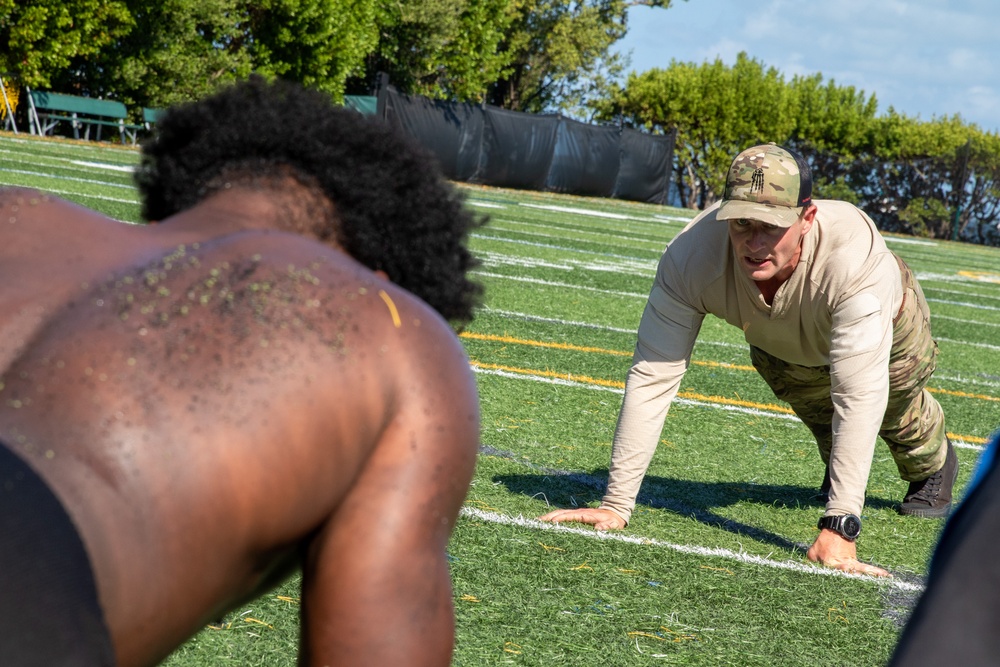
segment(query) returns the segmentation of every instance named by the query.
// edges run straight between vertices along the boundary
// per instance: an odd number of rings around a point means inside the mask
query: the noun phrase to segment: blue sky
[[[674,0],[670,9],[629,8],[628,34],[617,46],[618,51],[631,52],[631,69],[639,72],[669,65],[672,60],[700,63],[718,58],[730,66],[741,51],[782,73],[787,81],[797,74],[820,74],[842,86],[852,86],[876,97],[880,115],[891,106],[898,112],[925,120],[956,114],[988,131],[1000,132],[1000,1],[994,0]]]

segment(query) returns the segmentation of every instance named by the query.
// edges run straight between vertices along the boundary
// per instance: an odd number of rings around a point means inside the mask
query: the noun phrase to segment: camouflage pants
[[[903,281],[904,300],[901,310],[894,320],[893,338],[889,363],[889,394],[887,406],[879,434],[889,447],[902,479],[906,481],[918,481],[925,479],[943,466],[946,457],[944,416],[940,405],[924,387],[936,367],[937,345],[931,336],[928,308],[922,290],[908,267],[897,257]],[[775,393],[776,397],[789,403],[795,413],[814,434],[823,460],[828,464],[832,446],[832,423],[834,410],[831,397],[830,366],[810,367],[788,363],[751,345],[751,359],[754,366]]]

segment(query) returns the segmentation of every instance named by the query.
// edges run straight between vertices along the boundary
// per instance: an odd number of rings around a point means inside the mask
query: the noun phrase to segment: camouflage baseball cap
[[[811,169],[802,157],[773,143],[769,143],[744,150],[734,160],[728,172],[723,200],[717,214],[718,220],[749,219],[785,227],[793,225],[802,213],[802,207],[811,203]]]

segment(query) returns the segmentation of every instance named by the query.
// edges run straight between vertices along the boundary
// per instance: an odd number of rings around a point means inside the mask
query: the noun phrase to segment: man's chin
[[[768,280],[773,277],[774,273],[773,267],[769,261],[762,264],[751,264],[743,261],[742,266],[744,272],[750,279],[758,282]]]

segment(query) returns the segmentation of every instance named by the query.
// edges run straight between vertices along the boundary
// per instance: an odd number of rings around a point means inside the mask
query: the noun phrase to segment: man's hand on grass
[[[597,530],[620,529],[626,527],[626,521],[620,516],[611,510],[596,508],[582,508],[570,510],[564,509],[551,511],[537,519],[554,523],[567,522],[576,522],[590,524]]]
[[[806,555],[811,560],[846,572],[885,577],[892,577],[888,571],[873,565],[857,560],[856,544],[852,541],[846,539],[833,530],[823,528]]]

